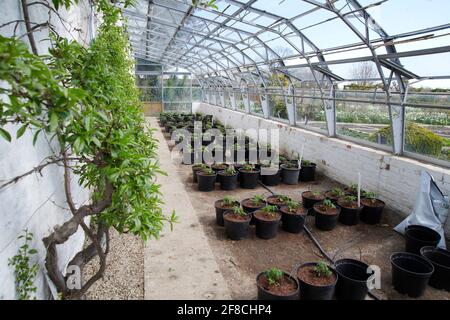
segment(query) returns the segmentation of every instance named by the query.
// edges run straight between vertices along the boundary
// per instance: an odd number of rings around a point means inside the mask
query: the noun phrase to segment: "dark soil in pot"
[[[335,262],[335,267],[338,277],[335,294],[338,300],[364,300],[368,291],[367,281],[373,273],[368,273],[368,266],[366,263],[352,259],[342,259]]]
[[[332,273],[330,276],[321,276],[319,277],[315,271],[315,268],[317,264],[316,262],[312,262],[301,265],[297,270],[297,276],[299,281],[300,289],[300,298],[303,300],[332,300],[338,278],[338,276],[335,270],[331,269]]]
[[[392,269],[392,283],[394,287],[399,293],[406,294],[411,297],[416,298],[422,296],[426,289],[426,287],[433,273],[434,269],[433,265],[426,259],[418,255],[410,253],[393,253],[390,258]]]
[[[240,168],[242,169],[239,169],[240,177],[240,184],[241,188],[248,189],[253,189],[257,187],[258,183],[259,174],[259,170],[254,169],[250,170],[245,170],[244,168]]]
[[[282,279],[279,283],[274,285],[270,285],[263,271],[262,273],[258,274],[256,281],[257,282],[258,300],[299,300],[299,285],[297,279],[294,278],[285,273]]]
[[[386,204],[382,201],[378,199],[368,199],[364,198],[360,200],[363,207],[363,208],[360,214],[360,220],[364,222],[365,223],[373,225],[380,223],[382,217],[382,213],[384,209],[385,205]]]
[[[299,180],[303,182],[315,181],[316,164],[314,163],[310,163],[306,164],[302,163],[300,172],[299,176]]]
[[[316,203],[313,207],[315,214],[315,226],[320,230],[324,231],[328,231],[332,230],[336,227],[338,219],[340,212],[340,207],[333,208],[327,207],[320,203]]]
[[[257,236],[263,239],[271,239],[276,237],[278,231],[279,223],[281,219],[281,214],[277,213],[273,214],[269,214],[261,210],[258,210],[253,213],[255,219],[256,233]]]
[[[237,201],[230,205],[226,205],[223,203],[223,199],[219,199],[221,200],[217,200],[214,205],[215,207],[216,217],[216,221],[219,226],[224,226],[223,214],[227,211],[231,209],[235,206],[240,206],[240,203]]]
[[[269,205],[273,205],[278,207],[279,209],[287,203],[291,199],[285,196],[281,195],[274,195],[267,197],[267,199],[266,200]]]
[[[342,190],[342,193],[338,193],[332,190],[330,190],[324,193],[325,197],[330,200],[335,204],[337,204],[338,199],[345,195]]]
[[[351,226],[353,225],[357,225],[359,221],[359,217],[360,213],[363,208],[362,206],[358,206],[358,205],[357,201],[349,201],[344,198],[340,198],[337,203],[341,208],[341,211],[339,215],[339,221],[344,224],[347,225]]]
[[[230,210],[225,212],[223,216],[224,221],[225,231],[227,237],[233,240],[239,240],[245,238],[248,234],[251,217],[249,214],[244,216],[239,214],[237,214]]]
[[[427,227],[418,225],[411,225],[405,228],[405,236],[406,252],[408,252],[420,255],[420,249],[425,246],[429,246],[436,247],[440,241],[441,237],[439,233]]]
[[[260,175],[260,179],[263,184],[267,186],[276,186],[280,184],[281,179],[279,170],[277,169],[266,168],[262,167]]]
[[[290,185],[294,185],[298,184],[300,169],[294,165],[284,164],[282,165],[281,166],[281,179],[283,183]]]
[[[281,221],[282,219],[282,229],[290,233],[298,233],[302,231],[305,223],[305,218],[307,214],[307,210],[301,206],[291,211],[288,206],[284,206],[279,209],[282,215]]]
[[[204,171],[199,171],[197,172],[198,186],[198,190],[201,191],[207,192],[212,191],[215,189],[216,174],[205,173]]]
[[[302,192],[302,198],[303,206],[308,209],[309,209],[313,208],[314,204],[321,202],[325,199],[325,195],[322,193],[318,193],[311,191],[306,191]]]
[[[238,173],[233,174],[229,174],[225,171],[221,171],[219,172],[218,173],[219,180],[220,182],[220,186],[222,190],[234,190],[237,188],[238,184]]]
[[[216,163],[211,165],[211,169],[217,174],[221,171],[222,171],[228,168],[228,164],[222,163]],[[219,175],[218,174],[216,181],[216,183],[220,183],[221,176]]]
[[[426,247],[422,247],[420,251],[422,256],[430,262],[434,267],[434,271],[429,281],[429,285],[437,289],[445,290],[450,291],[450,251],[440,248],[436,248],[428,246]]]
[[[245,212],[249,213],[260,209],[266,206],[267,205],[266,201],[264,201],[257,203],[253,202],[251,198],[248,198],[241,201],[241,204]]]

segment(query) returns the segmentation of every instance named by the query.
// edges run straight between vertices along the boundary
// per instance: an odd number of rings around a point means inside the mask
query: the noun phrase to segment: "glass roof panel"
[[[303,55],[314,65],[318,74],[325,78],[332,76],[336,78],[351,78],[349,66],[367,61],[382,68],[388,77],[391,70],[399,70],[410,79],[421,80],[421,76],[436,75],[445,80],[450,88],[449,45],[450,36],[448,15],[450,4],[448,0],[407,1],[393,0],[361,0],[357,1],[341,0],[217,0],[218,9],[193,7],[192,0],[137,0],[135,6],[124,10],[129,22],[128,28],[132,45],[136,53],[154,61],[183,66],[189,65],[199,73],[239,73],[247,67],[256,64],[260,70],[285,65],[307,70],[309,66]],[[379,59],[374,59],[368,45],[372,46]],[[295,69],[287,68],[282,72],[291,73]],[[368,14],[376,21],[366,20]],[[396,34],[393,39],[382,39]]]

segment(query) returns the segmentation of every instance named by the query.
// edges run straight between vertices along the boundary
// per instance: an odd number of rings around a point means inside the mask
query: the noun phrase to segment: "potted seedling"
[[[301,295],[299,296],[303,300],[331,300],[333,296],[338,278],[336,271],[334,270],[323,261],[313,262],[302,264],[297,270],[297,275],[299,282]]]
[[[324,200],[325,200],[325,196],[322,192],[316,191],[306,191],[302,192],[302,200],[303,204],[306,209],[310,209],[313,208],[314,204],[315,204]]]
[[[239,169],[240,175],[240,184],[241,188],[249,189],[253,189],[257,187],[259,174],[260,170],[255,169],[252,164],[245,164]]]
[[[358,205],[357,197],[352,195],[347,195],[338,199],[337,204],[341,207],[341,211],[339,217],[340,222],[346,225],[356,225],[359,221],[359,217],[360,213],[363,208],[361,205]]]
[[[216,221],[219,226],[224,226],[224,222],[223,217],[224,212],[231,209],[235,206],[240,206],[240,204],[237,200],[230,196],[226,196],[222,199],[220,199],[215,202],[216,220]]]
[[[278,229],[279,223],[281,219],[281,215],[277,206],[268,205],[263,208],[255,211],[253,215],[255,219],[256,233],[257,236],[263,239],[271,239],[277,236]]]
[[[238,174],[236,170],[235,170],[233,166],[229,166],[224,170],[218,172],[218,175],[221,189],[224,190],[233,190],[237,188],[238,178]]]
[[[371,225],[378,224],[381,220],[383,210],[385,206],[384,202],[378,199],[376,194],[372,192],[364,192],[361,201],[363,208],[360,215],[360,219],[364,222]]]
[[[248,234],[249,226],[251,218],[251,214],[246,213],[240,206],[235,206],[230,210],[226,211],[223,215],[225,230],[227,237],[233,240],[239,240],[245,238]]]
[[[209,165],[203,164],[196,164],[192,166],[193,182],[196,183],[197,183],[197,172],[201,170],[204,170],[211,167],[207,166]]]
[[[347,195],[351,195],[356,196],[358,195],[358,184],[356,183],[354,183],[344,189],[344,191]],[[365,191],[364,190],[360,190],[361,194],[364,194]]]
[[[207,191],[205,192],[213,191],[215,187],[215,183],[217,175],[215,171],[210,168],[206,168],[197,172],[198,186],[198,190],[201,191]]]
[[[298,184],[300,168],[295,163],[289,162],[287,162],[281,165],[281,178],[282,182],[289,185],[293,185]]]
[[[333,203],[337,204],[338,199],[343,197],[344,195],[345,197],[345,191],[340,188],[334,188],[324,193],[326,198],[331,200]]]
[[[267,204],[263,195],[256,195],[251,198],[249,198],[242,200],[241,204],[245,211],[249,213],[253,212],[266,206]]]
[[[224,163],[213,163],[211,166],[211,167],[216,173],[216,174],[220,172],[221,171],[226,170],[224,169],[228,168],[228,164]],[[221,177],[222,176],[218,175],[216,181],[218,183],[220,183],[220,179]]]
[[[291,161],[284,155],[279,155],[279,163],[280,169],[282,165],[286,163],[288,163]]]
[[[257,281],[258,300],[298,300],[299,293],[299,289],[298,280],[291,276],[285,272],[277,268],[272,268],[257,275],[256,283]]]
[[[288,201],[293,200],[289,197],[284,195],[272,195],[267,198],[267,200],[266,200],[269,205],[273,205],[278,207],[279,208],[287,204]]]
[[[302,205],[299,201],[288,200],[285,205],[280,208],[280,211],[282,215],[282,228],[286,231],[292,233],[298,233],[302,231],[307,213],[306,209]]]
[[[260,177],[263,184],[267,186],[275,186],[279,185],[280,181],[280,177],[279,168],[277,167],[272,167],[270,161],[264,161],[260,163],[261,170]]]
[[[310,161],[306,160],[302,160],[301,163],[301,168],[299,178],[300,181],[304,182],[313,181],[315,180],[316,164]]]
[[[321,202],[314,204],[313,209],[315,213],[315,225],[319,230],[328,231],[332,230],[336,227],[340,210],[340,208],[335,205],[328,199]]]

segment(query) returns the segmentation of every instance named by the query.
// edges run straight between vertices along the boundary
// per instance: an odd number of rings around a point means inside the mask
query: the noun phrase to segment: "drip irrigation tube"
[[[306,233],[310,239],[319,250],[323,256],[327,258],[328,259],[330,263],[334,264],[334,260],[330,256],[323,248],[319,242],[314,236],[309,229],[305,226],[304,225],[304,229]],[[265,185],[260,181],[257,182],[264,188],[274,195],[276,194],[269,187]],[[371,297],[376,300],[380,300],[381,299],[369,291],[368,294]]]

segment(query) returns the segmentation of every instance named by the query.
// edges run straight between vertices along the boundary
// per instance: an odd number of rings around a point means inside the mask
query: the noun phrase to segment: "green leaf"
[[[36,131],[33,138],[33,147],[36,143],[38,138],[38,136],[42,129],[40,129]]]
[[[21,126],[18,130],[16,134],[16,137],[17,139],[21,137],[25,132],[28,126],[28,124],[24,124],[26,125]]]
[[[9,142],[11,142],[11,136],[7,131],[2,128],[0,128],[0,136],[2,137]]]
[[[59,119],[56,113],[52,113],[50,117],[50,130],[52,131],[56,131],[57,128],[59,124]]]

